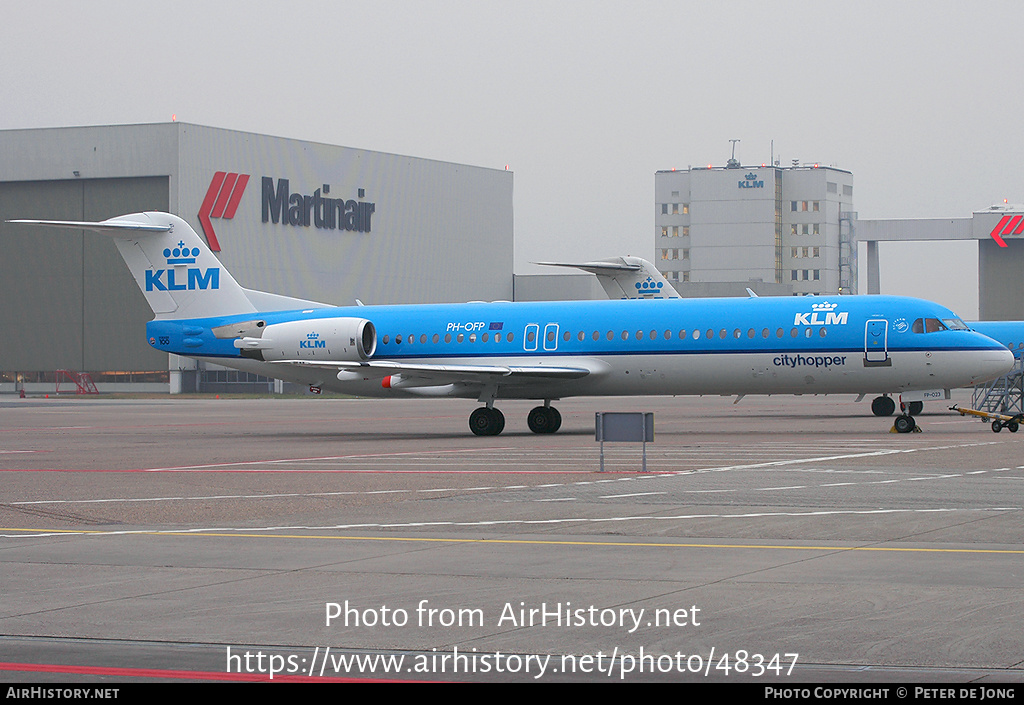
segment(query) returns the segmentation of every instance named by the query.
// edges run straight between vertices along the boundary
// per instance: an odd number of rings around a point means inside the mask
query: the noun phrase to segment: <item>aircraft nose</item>
[[[1005,347],[997,350],[993,349],[984,351],[980,354],[976,373],[973,379],[975,384],[997,378],[1009,372],[1015,364],[1015,359],[1013,353]]]

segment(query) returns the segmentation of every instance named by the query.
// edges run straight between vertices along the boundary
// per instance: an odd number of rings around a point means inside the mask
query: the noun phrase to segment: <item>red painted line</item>
[[[244,192],[250,175],[240,174],[233,190],[226,210],[223,216],[226,219],[232,219],[236,212],[241,198]]]
[[[215,234],[210,220],[209,215],[224,179],[227,173],[218,170],[214,175],[198,214],[201,225],[211,250],[215,252],[220,252],[220,246]]]
[[[1015,215],[1006,226],[1001,234],[1002,235],[1009,235],[1015,226],[1022,222],[1024,216],[1020,215]]]
[[[111,667],[65,665],[0,662],[0,671],[8,671],[46,673],[60,673],[145,678],[254,682],[415,682],[396,679],[353,677],[313,677],[305,675],[294,675],[278,674],[272,679],[266,674],[228,673],[187,670]]]
[[[1004,240],[1000,236],[1000,232],[1004,226],[1009,221],[1010,217],[1009,215],[1002,217],[999,222],[991,232],[990,235],[997,243],[1001,247],[1008,247]]]
[[[229,197],[237,179],[238,173],[228,173],[225,178],[223,183],[219,191],[219,194],[210,216],[212,218],[220,218],[227,204]]]
[[[313,469],[291,470],[213,469],[190,469],[173,470],[137,468],[127,469],[48,468],[0,468],[0,473],[41,472],[86,473],[243,473],[269,475],[274,474],[290,475],[309,474],[354,474],[367,475],[434,474],[450,476],[487,475],[570,475],[597,473],[598,470],[456,470],[451,469],[437,470],[399,470]],[[643,474],[638,471],[606,471],[604,475],[621,474]]]

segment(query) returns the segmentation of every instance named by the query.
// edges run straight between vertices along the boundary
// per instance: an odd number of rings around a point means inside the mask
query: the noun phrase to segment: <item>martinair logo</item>
[[[1004,215],[990,233],[990,235],[1000,247],[1008,247],[1007,243],[1003,240],[1002,236],[1017,235],[1024,233],[1024,216],[1020,215],[1011,216]]]
[[[204,271],[198,267],[192,267],[182,270],[183,265],[195,264],[200,253],[199,247],[189,248],[181,240],[175,248],[164,248],[163,253],[168,269],[146,270],[145,291],[173,291],[219,289],[219,267],[210,267]],[[185,281],[175,281],[181,278],[181,273],[185,274]]]
[[[229,220],[234,217],[250,176],[245,174],[231,173],[219,171],[214,174],[199,212],[198,217],[210,248],[214,252],[222,251],[214,231],[211,219],[216,218],[221,218]]]
[[[300,340],[300,348],[307,348],[311,349],[324,348],[326,347],[326,340],[319,340],[319,334],[315,332],[307,333],[307,340]]]
[[[848,321],[848,312],[835,313],[837,303],[826,302],[816,303],[812,305],[812,312],[806,313],[796,313],[793,325],[845,325]]]

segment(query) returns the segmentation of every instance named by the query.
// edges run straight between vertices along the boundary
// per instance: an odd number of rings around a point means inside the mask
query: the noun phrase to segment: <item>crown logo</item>
[[[663,283],[659,282],[655,283],[650,275],[644,282],[638,282],[634,285],[640,293],[656,293],[663,288]]]
[[[751,172],[745,175],[745,179],[749,181],[752,180],[756,180],[757,176],[755,173]]]
[[[310,340],[315,340],[319,338],[319,333],[314,332],[310,332],[312,333],[307,334],[307,339]]]
[[[200,253],[199,248],[186,248],[184,242],[180,241],[175,249],[166,248],[162,251],[169,265],[180,264],[194,264]]]
[[[831,303],[826,301],[821,303],[816,303],[812,305],[812,311],[833,311],[837,307],[837,303]]]

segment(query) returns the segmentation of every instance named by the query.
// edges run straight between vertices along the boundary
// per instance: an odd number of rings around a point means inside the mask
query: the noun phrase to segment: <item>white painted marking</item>
[[[818,510],[779,512],[754,512],[735,514],[689,514],[675,515],[617,516],[598,518],[568,517],[564,518],[496,520],[342,524],[326,526],[295,525],[289,526],[245,527],[206,527],[186,529],[143,530],[32,532],[12,534],[0,534],[1,538],[15,538],[66,537],[80,535],[89,537],[104,536],[227,533],[249,533],[279,531],[322,531],[364,529],[387,529],[404,528],[500,526],[518,525],[525,526],[575,524],[598,524],[612,522],[652,521],[657,522],[705,519],[747,519],[751,518],[849,516],[911,514],[974,513],[1020,511],[1022,507],[989,507],[968,509],[950,508],[912,509],[829,510]],[[566,498],[558,501],[573,501],[572,497]]]

